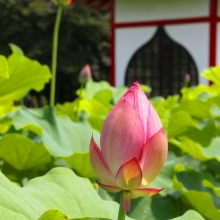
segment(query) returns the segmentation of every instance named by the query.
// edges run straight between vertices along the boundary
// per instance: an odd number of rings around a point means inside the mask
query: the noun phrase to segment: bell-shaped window
[[[163,27],[159,27],[156,32],[152,39],[136,51],[129,62],[126,72],[125,79],[125,85],[130,86],[134,81],[138,81],[139,83],[147,85],[152,88],[151,96],[157,96],[159,95],[165,97],[169,95],[176,94],[180,93],[180,89],[184,86],[186,81],[185,76],[190,77],[189,86],[198,85],[198,73],[197,68],[193,59],[189,53],[184,47],[179,44],[175,42],[168,36]]]

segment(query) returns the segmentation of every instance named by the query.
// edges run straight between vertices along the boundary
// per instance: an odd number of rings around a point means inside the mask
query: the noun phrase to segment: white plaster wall
[[[193,58],[200,73],[209,66],[209,25],[205,23],[201,24],[174,25],[166,26],[165,29],[169,35],[172,39],[186,48]],[[157,27],[142,27],[140,28],[122,28],[116,29],[115,54],[115,84],[118,88],[118,86],[124,85],[125,72],[127,67],[128,63],[133,55],[138,49],[152,38],[156,31]],[[208,84],[207,80],[199,76],[199,83]],[[220,25],[219,27],[219,37],[220,35]],[[220,54],[218,58],[220,60]]]
[[[129,61],[133,55],[135,51],[143,45],[153,37],[157,28],[155,27],[151,27],[145,28],[147,27],[142,27],[140,28],[126,28],[116,29],[115,51],[115,86],[117,87],[123,85],[124,85],[124,80],[125,74],[124,76]]]
[[[220,21],[217,25],[217,55],[216,59],[217,65],[220,65]]]
[[[165,26],[165,29],[170,37],[175,41],[185,47],[191,55],[195,62],[198,69],[199,74],[201,74],[203,70],[209,67],[209,24],[207,23],[202,23],[198,24],[191,24],[177,25],[173,25]],[[199,83],[207,85],[208,81],[199,75]]]
[[[208,16],[209,14],[209,0],[115,0],[115,23],[126,22],[131,22],[146,21],[166,19],[183,18],[195,17]]]

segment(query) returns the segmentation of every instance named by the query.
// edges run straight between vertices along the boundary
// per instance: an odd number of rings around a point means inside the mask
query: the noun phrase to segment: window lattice
[[[138,81],[140,83],[148,85],[152,88],[151,96],[155,96],[160,95],[164,97],[174,94],[178,94],[180,90],[184,85],[184,79],[187,72],[191,78],[189,85],[192,86],[198,84],[198,72],[195,63],[193,59],[187,50],[182,46],[175,42],[168,36],[163,27],[159,27],[152,39],[147,43],[137,50],[131,59],[129,63],[126,71],[125,80],[125,85],[130,86],[134,81]]]

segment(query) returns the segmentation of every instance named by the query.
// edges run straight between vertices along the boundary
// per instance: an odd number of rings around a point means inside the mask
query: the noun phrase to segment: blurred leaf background
[[[60,30],[58,51],[59,55],[58,64],[57,75],[56,102],[62,103],[66,101],[71,101],[76,98],[75,92],[79,87],[78,78],[78,74],[82,68],[86,63],[90,64],[94,80],[109,80],[110,62],[109,51],[110,45],[109,41],[110,35],[110,14],[106,9],[97,10],[92,7],[85,8],[82,4],[75,4],[64,8]],[[51,61],[52,39],[56,9],[49,4],[49,0],[0,0],[0,6],[1,10],[0,17],[0,54],[7,56],[11,53],[8,44],[12,43],[19,46],[24,52],[27,57],[37,60],[42,64],[51,65]],[[38,102],[43,95],[48,101],[49,97],[49,84],[40,94],[32,91],[30,95],[37,97]]]

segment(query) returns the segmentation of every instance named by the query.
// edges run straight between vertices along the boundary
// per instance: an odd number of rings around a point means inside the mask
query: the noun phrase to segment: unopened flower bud
[[[52,0],[53,3],[57,5],[63,6],[67,6],[72,4],[73,0]]]
[[[85,84],[90,78],[91,80],[91,72],[90,65],[88,64],[86,64],[81,71],[79,75],[79,79],[78,77],[80,83],[83,84]]]
[[[112,109],[106,118],[102,128],[100,140],[100,149],[93,138],[91,138],[90,147],[90,162],[95,172],[101,181],[96,181],[99,186],[105,190],[112,193],[123,192],[123,208],[125,211],[129,211],[131,207],[131,199],[140,197],[151,196],[156,194],[164,189],[150,188],[148,187],[160,172],[166,160],[168,149],[168,141],[167,136],[163,128],[159,117],[154,108],[146,96],[138,83],[139,82],[134,82],[130,89],[126,92],[118,102]]]
[[[191,78],[189,73],[187,73],[186,72],[184,81],[185,83],[185,87],[188,87],[190,82]]]

